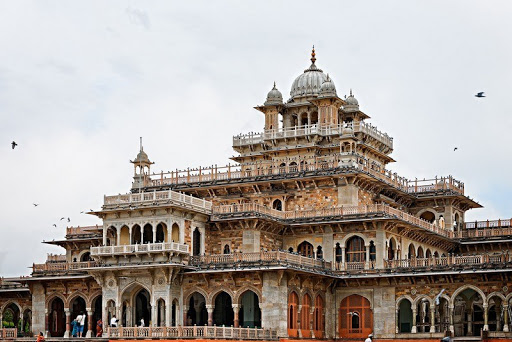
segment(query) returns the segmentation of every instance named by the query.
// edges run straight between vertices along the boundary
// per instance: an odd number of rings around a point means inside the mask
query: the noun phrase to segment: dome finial
[[[352,91],[352,87],[350,90],[350,96],[353,96]]]
[[[315,51],[314,44],[312,49],[311,56],[311,62],[314,64],[316,60],[315,53]]]
[[[142,138],[141,136],[140,139],[140,151],[143,151]]]
[[[274,80],[273,89],[276,89],[276,83]]]

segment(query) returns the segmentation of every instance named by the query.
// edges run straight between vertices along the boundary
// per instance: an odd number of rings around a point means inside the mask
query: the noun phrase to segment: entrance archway
[[[49,305],[48,325],[50,336],[55,337],[63,337],[65,331],[66,325],[64,309],[64,303],[62,299],[57,297],[51,301]]]
[[[98,320],[102,319],[102,296],[100,295],[93,300],[93,306],[92,304],[93,312],[93,316],[92,326],[93,336],[96,336],[97,332],[97,324]],[[107,326],[109,322],[103,322],[103,327]]]
[[[85,319],[83,332],[82,336],[85,337],[87,332],[88,326],[88,316],[86,310],[86,304],[85,299],[80,296],[75,297],[70,304],[70,308],[71,320],[73,320],[79,315],[85,315]]]
[[[229,294],[223,291],[216,296],[215,301],[215,305],[213,313],[213,323],[219,326],[234,326],[234,312],[232,306],[232,300]]]
[[[412,304],[409,300],[404,298],[400,301],[397,314],[398,316],[398,333],[410,333],[412,329],[413,317]]]
[[[149,322],[151,321],[151,307],[150,296],[149,292],[145,289],[141,289],[135,297],[135,310],[134,314],[135,320],[135,326],[149,326]]]
[[[190,297],[188,305],[187,317],[187,321],[189,321],[184,324],[191,326],[195,325],[202,326],[206,325],[208,320],[208,315],[206,307],[206,301],[204,296],[198,292],[194,292]]]
[[[296,292],[293,291],[289,294],[288,299],[288,336],[291,337],[298,337],[298,302],[299,304],[298,296]]]
[[[366,338],[373,330],[373,315],[369,300],[359,295],[352,295],[343,299],[340,304],[339,313],[339,335],[343,338]]]
[[[484,322],[483,299],[478,292],[470,288],[467,288],[461,292],[455,297],[454,304],[454,314],[453,312],[454,330],[455,336],[479,336],[481,329],[483,329]]]
[[[261,311],[259,305],[259,299],[257,294],[249,290],[244,292],[240,298],[240,302],[241,306],[239,312],[239,327],[249,327],[251,328],[256,327],[261,327]]]

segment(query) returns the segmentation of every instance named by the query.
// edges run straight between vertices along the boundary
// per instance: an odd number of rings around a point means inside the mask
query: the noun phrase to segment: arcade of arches
[[[289,337],[320,338],[324,337],[325,325],[325,316],[324,301],[321,295],[319,293],[314,297],[308,293],[304,293],[300,298],[295,289],[288,294],[288,308],[287,327]]]

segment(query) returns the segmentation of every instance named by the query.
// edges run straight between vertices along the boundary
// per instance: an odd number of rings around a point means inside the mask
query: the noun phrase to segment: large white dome
[[[322,85],[327,79],[327,75],[320,69],[315,65],[316,58],[315,57],[315,50],[313,49],[311,59],[312,63],[310,67],[304,71],[304,73],[298,76],[294,81],[292,85],[290,93],[291,99],[294,99],[302,97],[318,96],[320,92]]]

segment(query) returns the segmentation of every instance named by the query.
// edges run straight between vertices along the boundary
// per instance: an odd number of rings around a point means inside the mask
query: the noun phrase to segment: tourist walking
[[[76,318],[76,320],[78,324],[78,337],[82,338],[85,323],[85,319],[86,317],[84,313],[82,311]]]
[[[101,318],[97,321],[96,328],[96,337],[102,337],[103,332],[102,327],[103,324]]]
[[[76,319],[76,318],[71,322],[72,330],[72,334],[71,332],[72,337],[77,337],[79,324]]]

